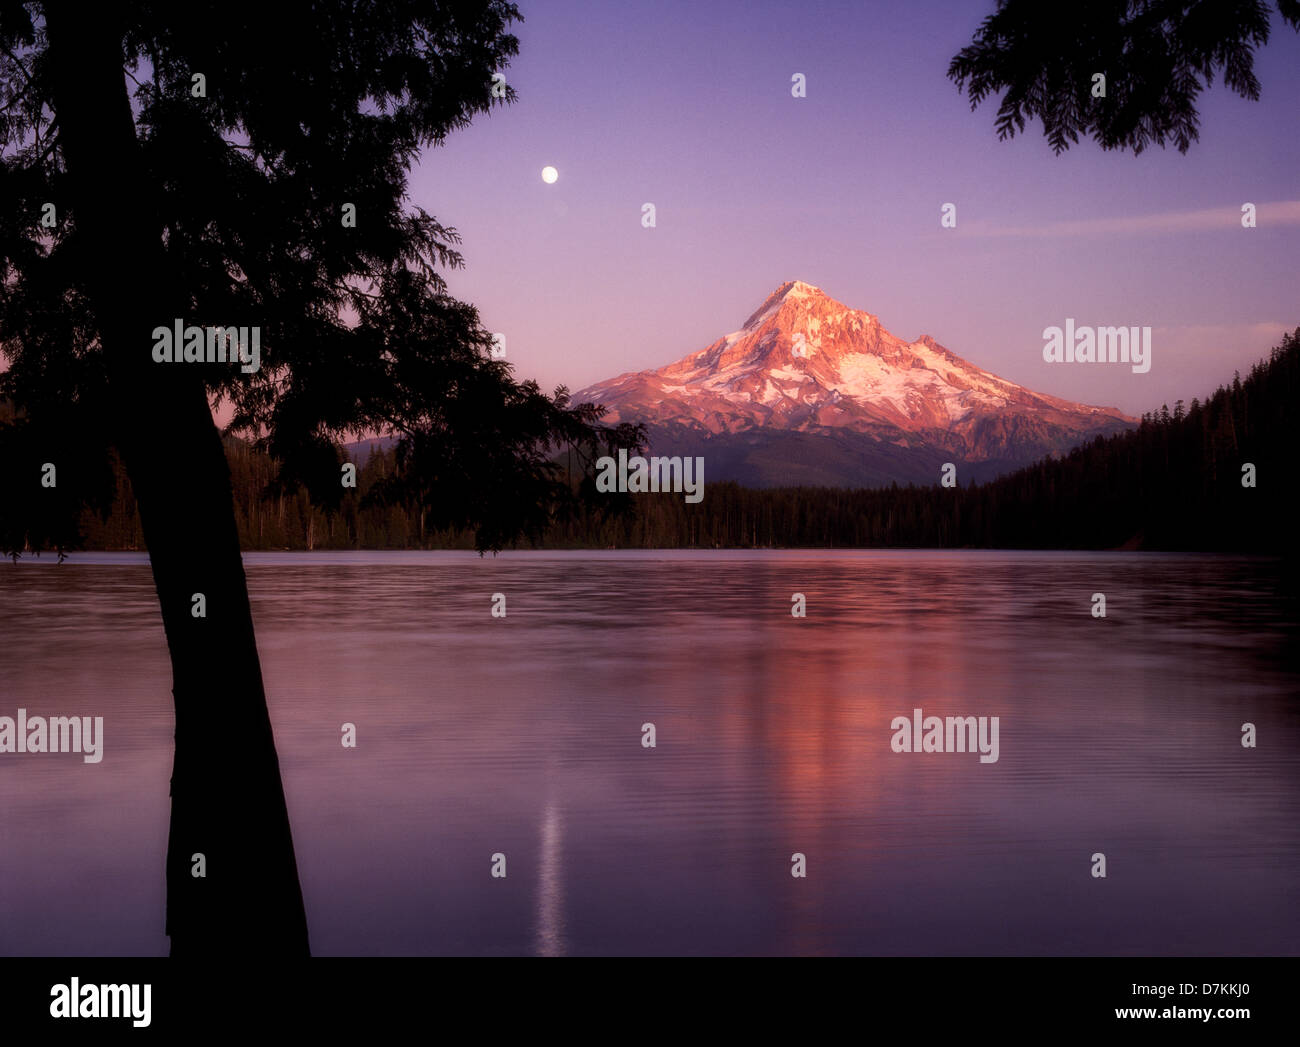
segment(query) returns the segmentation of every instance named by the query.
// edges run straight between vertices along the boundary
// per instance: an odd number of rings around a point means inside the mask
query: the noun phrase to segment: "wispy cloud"
[[[1181,355],[1193,355],[1206,362],[1248,356],[1257,358],[1281,341],[1282,336],[1294,329],[1296,325],[1272,321],[1259,321],[1234,324],[1189,325],[1156,326],[1153,331],[1153,336],[1179,349]]]
[[[964,223],[966,235],[998,237],[1063,237],[1074,236],[1175,233],[1242,228],[1242,203],[1208,209],[1132,216],[1066,220],[1023,226],[1007,226],[976,220]],[[1300,225],[1300,200],[1255,202],[1257,228],[1267,228],[1283,225]]]

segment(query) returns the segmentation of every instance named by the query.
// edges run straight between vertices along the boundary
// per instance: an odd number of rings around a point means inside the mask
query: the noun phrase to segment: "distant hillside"
[[[377,437],[372,439],[348,443],[343,446],[350,460],[360,465],[366,464],[374,450],[388,451],[395,447],[399,441],[397,437]]]

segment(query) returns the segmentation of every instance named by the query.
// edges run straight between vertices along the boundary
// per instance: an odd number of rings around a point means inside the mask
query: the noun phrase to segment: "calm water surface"
[[[457,553],[251,554],[246,557],[259,642],[316,954],[1300,954],[1300,731],[1296,607],[1278,594],[1275,561],[1184,555],[966,552],[509,553],[495,559]],[[164,863],[171,750],[170,670],[148,563],[133,554],[77,554],[68,562],[0,563],[0,715],[103,715],[105,758],[95,766],[74,755],[0,754],[0,954],[163,954]],[[926,715],[999,716],[1000,755],[892,753],[890,721],[920,706]],[[230,724],[230,773],[239,773],[240,735]],[[1090,617],[1092,593],[1106,593],[1108,618]],[[341,748],[343,722],[357,724],[358,748]],[[791,853],[807,855],[807,878],[790,876]],[[807,619],[790,616],[792,593],[807,595]],[[489,876],[493,853],[507,855],[507,878]],[[1256,724],[1258,748],[1240,745],[1242,723]],[[508,617],[491,617],[492,593],[506,594]],[[1107,878],[1091,877],[1093,852],[1106,854]],[[645,722],[656,724],[657,748],[640,746]]]

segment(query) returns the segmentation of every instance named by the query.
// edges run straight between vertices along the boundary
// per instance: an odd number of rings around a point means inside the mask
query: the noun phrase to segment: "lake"
[[[722,551],[718,552],[348,553],[246,554],[253,609],[315,954],[507,954],[1300,954],[1300,732],[1296,602],[1273,560],[1220,556],[1124,553]],[[103,716],[103,760],[89,765],[77,754],[0,753],[0,953],[8,955],[164,955],[164,876],[172,734],[169,664],[150,571],[143,554],[84,554],[0,564],[0,714]],[[894,752],[895,721],[895,717],[998,717],[997,761],[973,752]],[[231,724],[230,769],[238,774],[241,737]],[[343,723],[356,724],[356,749],[340,744]],[[1093,617],[1093,593],[1105,594],[1106,618]],[[804,594],[807,617],[791,616],[794,593]],[[491,876],[495,854],[505,855],[506,877]],[[505,595],[505,617],[493,617],[493,593]],[[1256,746],[1242,747],[1244,723],[1254,724]],[[654,724],[655,747],[643,746],[643,724]]]

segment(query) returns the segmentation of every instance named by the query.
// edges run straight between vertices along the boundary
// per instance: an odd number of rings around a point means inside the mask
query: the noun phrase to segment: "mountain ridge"
[[[777,287],[737,330],[659,369],[627,372],[577,391],[572,400],[605,404],[608,422],[635,421],[646,424],[652,448],[713,456],[723,471],[711,470],[713,477],[766,487],[798,482],[801,473],[836,486],[863,486],[894,482],[935,482],[942,461],[965,463],[963,479],[985,479],[1049,454],[1061,453],[1091,438],[1125,430],[1138,422],[1113,407],[1097,407],[1030,390],[970,363],[926,334],[910,342],[889,333],[876,315],[848,307],[812,284],[790,279]],[[774,449],[796,451],[789,461],[774,460]]]

